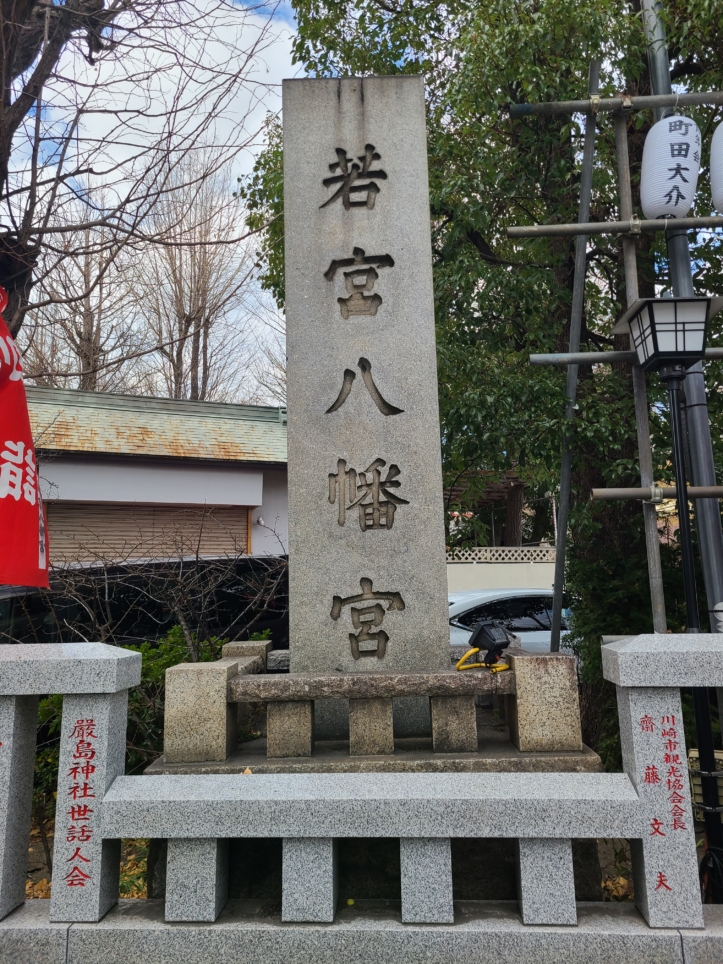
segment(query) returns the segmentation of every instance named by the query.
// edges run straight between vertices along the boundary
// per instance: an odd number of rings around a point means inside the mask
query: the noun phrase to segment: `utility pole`
[[[685,382],[685,394],[692,481],[694,486],[716,486],[716,480],[702,362],[698,362],[687,371]],[[711,632],[719,632],[719,626],[715,614],[715,606],[723,601],[723,533],[718,499],[698,499],[696,505],[695,515]],[[642,0],[644,25],[648,42],[648,51],[652,90],[654,94],[671,94],[672,90],[665,30],[659,14],[661,4],[656,0]],[[692,297],[694,293],[688,238],[686,229],[666,231],[671,284],[675,297]],[[654,109],[655,121],[674,113],[672,107]]]
[[[714,901],[719,904],[722,900],[720,875],[712,873],[723,855],[723,828],[718,810],[718,786],[707,688],[693,688],[693,694],[703,800],[706,807],[704,813],[708,850],[703,860],[712,877]],[[716,481],[702,363],[698,362],[687,371],[685,379],[686,409],[692,479],[695,486],[715,485]],[[723,600],[723,534],[718,500],[697,499],[695,514],[711,630],[716,633],[719,627],[715,615],[715,606]],[[647,39],[651,81],[653,94],[671,94],[672,89],[665,32],[661,17],[659,0],[642,0],[643,21]],[[675,298],[695,296],[687,232],[683,230],[667,231],[670,277]],[[685,484],[685,462],[679,452],[676,468],[676,481],[681,490]],[[670,392],[671,421],[674,428],[680,421],[680,410],[672,411],[672,405],[677,406],[676,392]],[[655,121],[673,113],[674,108],[655,109]],[[684,509],[679,503],[679,516],[687,515],[687,505]],[[690,626],[690,601],[689,604],[689,632],[698,628]]]

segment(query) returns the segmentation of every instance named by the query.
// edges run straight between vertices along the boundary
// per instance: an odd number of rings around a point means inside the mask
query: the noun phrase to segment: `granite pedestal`
[[[522,919],[525,924],[566,925],[577,925],[577,917],[571,839],[535,839],[518,840],[518,889]]]
[[[225,904],[228,896],[228,840],[208,839],[169,839],[167,861],[165,919],[169,921],[215,921]]]
[[[401,908],[402,920],[406,923],[450,923],[454,921],[452,877],[451,843],[449,838],[409,838],[401,837],[400,843],[401,883],[402,895]]]
[[[292,838],[285,837],[283,841],[283,888],[281,917],[283,921],[330,922],[334,919],[338,893],[338,864],[336,839],[322,837]]]
[[[25,900],[25,884],[27,876],[27,854],[29,845],[38,707],[38,696],[0,696],[0,920]]]

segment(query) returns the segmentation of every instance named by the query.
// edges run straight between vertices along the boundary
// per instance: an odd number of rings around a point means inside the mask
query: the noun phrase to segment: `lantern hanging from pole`
[[[718,212],[723,213],[723,123],[720,123],[714,132],[711,144],[710,161],[710,173],[712,198],[714,207]]]
[[[684,116],[677,115],[663,118],[650,129],[645,141],[641,173],[641,204],[645,217],[649,219],[686,217],[692,205],[695,196],[700,165],[701,139],[700,132],[694,121]]]

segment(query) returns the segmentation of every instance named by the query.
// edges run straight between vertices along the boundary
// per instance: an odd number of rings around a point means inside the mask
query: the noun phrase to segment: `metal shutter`
[[[194,557],[197,553],[204,557],[235,556],[250,552],[249,507],[160,506],[133,504],[51,502],[46,504],[51,562],[58,564],[78,562],[111,562],[116,563],[186,557]]]

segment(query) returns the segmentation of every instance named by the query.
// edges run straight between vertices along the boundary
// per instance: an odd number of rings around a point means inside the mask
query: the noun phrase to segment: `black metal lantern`
[[[645,370],[658,370],[671,364],[687,368],[704,357],[709,320],[723,307],[723,298],[694,297],[686,298],[640,299],[633,304],[620,319],[613,329],[613,334],[625,334],[629,333],[641,367]]]

